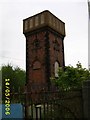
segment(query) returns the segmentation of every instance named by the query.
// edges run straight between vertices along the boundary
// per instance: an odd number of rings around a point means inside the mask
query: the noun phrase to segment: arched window
[[[39,61],[35,61],[33,64],[33,68],[34,70],[42,68],[41,67],[41,63]]]
[[[55,65],[55,77],[58,77],[58,74],[59,64],[56,60]]]

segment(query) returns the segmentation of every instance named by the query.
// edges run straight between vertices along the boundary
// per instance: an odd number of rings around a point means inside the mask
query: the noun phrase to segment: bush
[[[51,81],[57,86],[59,86],[57,87],[61,90],[68,91],[66,90],[81,88],[83,83],[83,81],[88,80],[90,79],[90,71],[85,68],[82,68],[82,66],[80,62],[79,61],[76,65],[76,68],[75,68],[72,66],[66,66],[65,68],[61,68],[61,66],[58,71],[58,78],[51,78]]]

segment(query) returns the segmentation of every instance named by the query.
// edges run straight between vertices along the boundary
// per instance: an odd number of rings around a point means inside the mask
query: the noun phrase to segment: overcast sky
[[[0,42],[1,42],[0,47],[0,67],[1,65],[1,64],[5,64],[10,63],[15,66],[19,66],[20,68],[25,69],[26,67],[26,40],[23,34],[23,19],[24,19],[31,16],[36,14],[44,10],[48,10],[50,11],[56,16],[64,22],[65,22],[66,36],[64,40],[65,58],[65,65],[69,65],[70,64],[74,66],[76,65],[79,60],[82,63],[83,67],[88,68],[88,9],[87,0],[42,0],[2,0],[2,2],[0,2]]]

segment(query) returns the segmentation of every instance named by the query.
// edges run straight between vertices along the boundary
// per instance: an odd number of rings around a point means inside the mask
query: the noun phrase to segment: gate
[[[83,105],[82,96],[82,92],[81,90],[78,90],[74,91],[67,91],[69,92],[60,91],[62,92],[58,91],[46,91],[36,92],[38,91],[27,93],[17,93],[17,94],[15,93],[11,94],[11,102],[14,103],[21,103],[24,107],[24,118],[27,120],[50,120],[48,119],[53,120],[61,120],[66,118],[68,119],[72,118],[70,119],[78,119],[78,118],[82,119],[83,117]]]
[[[28,111],[29,109],[29,119],[32,120],[62,120],[66,118],[68,119],[73,118],[71,119],[76,119],[76,116],[74,114],[69,108],[62,105],[58,103],[52,102],[46,102],[48,103],[36,104],[38,105],[32,104],[30,105]]]
[[[80,110],[82,109],[78,108],[79,106],[76,107],[75,104],[76,101],[78,105],[79,102],[81,102],[77,100],[81,100],[78,98],[81,97],[79,93],[78,95],[77,93],[70,97],[70,96],[64,94],[60,94],[60,92],[53,92],[47,91],[49,92],[44,92],[38,93],[36,92],[32,94],[32,92],[29,98],[28,96],[28,102],[29,100],[28,107],[28,116],[29,120],[62,120],[67,118],[68,119],[77,119],[78,117],[81,118],[79,114],[79,112],[82,112],[77,110],[81,109]],[[75,102],[70,102],[73,101]]]

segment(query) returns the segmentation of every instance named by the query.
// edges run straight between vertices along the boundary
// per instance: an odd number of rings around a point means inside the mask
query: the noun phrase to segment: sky
[[[51,12],[61,20],[66,23],[65,24],[66,36],[64,39],[64,44],[65,60],[65,64],[66,66],[71,64],[74,68],[78,61],[80,61],[83,67],[88,68],[88,7],[87,0],[1,0],[0,3],[0,44],[0,67],[2,64],[6,64],[10,63],[14,66],[18,66],[23,69],[25,70],[26,68],[26,41],[25,37],[23,33],[23,19],[24,19],[31,16],[36,14],[45,10],[49,10]]]

